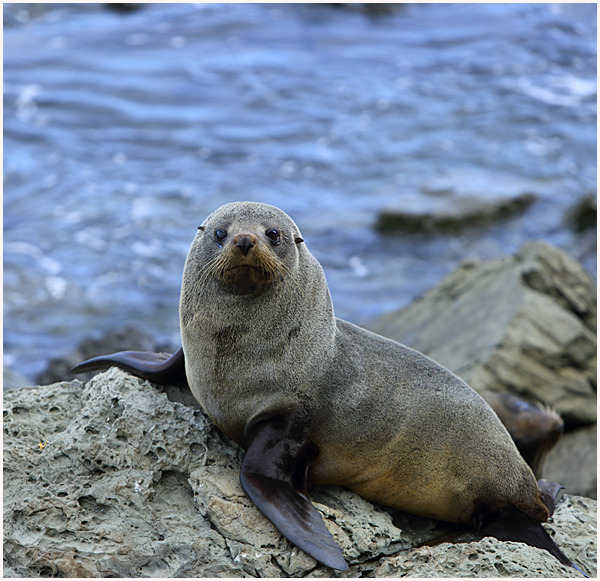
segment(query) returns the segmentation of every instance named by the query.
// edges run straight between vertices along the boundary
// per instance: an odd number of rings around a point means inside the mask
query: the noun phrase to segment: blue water
[[[218,205],[240,199],[270,202],[287,211],[298,224],[309,247],[325,267],[337,315],[358,323],[406,305],[450,272],[463,258],[491,258],[515,251],[525,240],[544,239],[569,251],[595,275],[595,236],[575,234],[565,222],[565,213],[585,195],[596,192],[596,5],[588,4],[408,4],[377,18],[356,10],[311,4],[149,4],[130,14],[118,14],[98,5],[47,5],[4,4],[4,362],[33,379],[51,358],[66,353],[83,338],[131,324],[177,346],[179,287],[184,260],[197,226]],[[440,181],[483,197],[505,186],[534,192],[540,201],[508,222],[456,236],[382,236],[372,229],[380,210],[421,193]]]

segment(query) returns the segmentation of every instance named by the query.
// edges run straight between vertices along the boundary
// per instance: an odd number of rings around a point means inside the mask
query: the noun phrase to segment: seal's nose
[[[249,234],[238,234],[234,239],[234,245],[240,249],[244,256],[246,256],[250,250],[256,243],[256,239],[253,235]]]

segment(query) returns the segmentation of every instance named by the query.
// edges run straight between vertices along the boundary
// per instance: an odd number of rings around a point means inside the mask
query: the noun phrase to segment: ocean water
[[[217,206],[235,200],[264,201],[281,207],[298,223],[308,246],[325,267],[337,315],[357,323],[407,305],[467,258],[487,259],[514,252],[527,240],[543,239],[570,252],[595,275],[596,261],[595,236],[576,234],[564,217],[582,197],[596,192],[596,5],[588,4],[405,4],[380,15],[367,14],[355,7],[307,4],[181,4],[148,4],[131,13],[118,13],[99,4],[4,4],[4,363],[33,379],[50,359],[68,352],[84,337],[132,325],[176,346],[178,342],[178,303],[183,262],[198,225]],[[500,223],[454,235],[383,236],[372,228],[380,211],[431,190],[432,185],[485,198],[505,190],[533,192],[538,200],[528,210]]]

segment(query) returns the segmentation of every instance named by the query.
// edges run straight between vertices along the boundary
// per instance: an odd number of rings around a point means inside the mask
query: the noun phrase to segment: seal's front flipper
[[[248,435],[249,444],[243,461],[240,479],[243,488],[262,513],[269,519],[286,538],[324,565],[339,570],[346,570],[348,566],[344,559],[342,551],[326,527],[320,514],[308,499],[306,489],[307,475],[309,463],[318,453],[318,448],[307,439],[305,426],[291,418],[278,416],[255,424]]]
[[[544,549],[554,556],[563,564],[574,568],[587,577],[585,573],[567,557],[561,551],[543,527],[541,523],[513,506],[507,506],[494,511],[485,512],[480,510],[474,521],[477,529],[485,536],[491,536],[503,541],[510,541],[521,542],[534,547]]]
[[[158,353],[131,351],[125,351],[103,356],[96,357],[83,362],[70,369],[75,374],[108,369],[112,366],[116,366],[144,379],[160,384],[187,383],[183,350],[181,346],[173,355]]]

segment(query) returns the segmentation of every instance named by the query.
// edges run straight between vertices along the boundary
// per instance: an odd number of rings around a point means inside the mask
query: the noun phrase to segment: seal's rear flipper
[[[306,483],[309,462],[318,454],[318,449],[306,438],[306,431],[301,424],[295,424],[290,417],[279,417],[268,419],[254,425],[248,434],[250,443],[245,455],[240,476],[242,487],[259,509],[277,528],[286,538],[324,565],[339,570],[346,570],[348,566],[344,559],[342,551],[326,527],[320,514],[307,498]]]
[[[540,497],[541,499],[548,509],[550,517],[552,516],[555,510],[557,500],[561,492],[564,488],[563,486],[555,482],[542,479],[538,479],[538,485],[540,489]]]
[[[554,542],[540,523],[513,506],[507,506],[494,511],[488,511],[480,510],[474,520],[475,527],[485,536],[491,536],[503,541],[509,541],[522,542],[528,545],[546,550],[558,559],[562,564],[575,568],[586,577],[588,576],[567,557],[562,552]]]
[[[158,353],[131,351],[125,351],[103,356],[96,357],[85,361],[72,368],[71,372],[75,374],[91,371],[103,370],[116,366],[144,379],[160,384],[187,383],[183,350],[181,346],[173,355]]]

